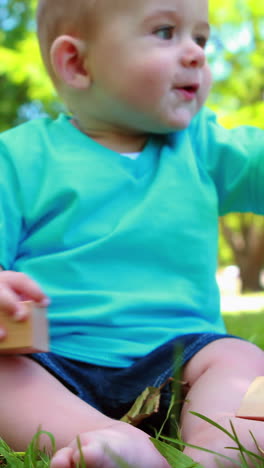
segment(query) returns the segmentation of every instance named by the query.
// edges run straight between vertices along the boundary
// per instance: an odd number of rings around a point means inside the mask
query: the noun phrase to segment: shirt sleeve
[[[198,152],[206,159],[205,163],[208,171],[214,182],[217,191],[219,203],[219,214],[222,215],[232,212],[253,212],[257,214],[264,214],[264,130],[255,127],[243,126],[232,129],[227,129],[218,124],[216,118],[215,114],[208,110],[205,110],[201,117],[201,126],[199,130],[202,143],[198,148]]]
[[[4,144],[0,143],[0,264],[3,269],[11,269],[19,246],[22,222],[19,186],[15,168]]]

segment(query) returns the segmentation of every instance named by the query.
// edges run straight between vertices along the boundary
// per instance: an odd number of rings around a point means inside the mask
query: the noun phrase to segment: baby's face
[[[97,105],[97,118],[112,119],[115,125],[142,131],[163,133],[187,127],[193,117],[200,109],[208,95],[211,84],[211,77],[204,50],[209,34],[207,0],[112,0],[113,7],[103,20],[97,36],[91,48],[89,58],[92,80],[91,93],[96,93]]]

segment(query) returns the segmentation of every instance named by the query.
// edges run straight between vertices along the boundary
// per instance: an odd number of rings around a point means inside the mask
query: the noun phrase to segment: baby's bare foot
[[[121,423],[117,422],[110,427],[103,429],[85,433],[80,435],[81,446],[83,455],[87,468],[117,468],[118,466],[115,460],[115,456],[120,457],[133,467],[140,468],[169,468],[169,465],[156,449],[149,439],[148,435],[141,431],[125,423]],[[76,465],[80,460],[80,454],[76,439],[69,446],[58,451],[54,456],[51,463],[51,468],[71,468]]]

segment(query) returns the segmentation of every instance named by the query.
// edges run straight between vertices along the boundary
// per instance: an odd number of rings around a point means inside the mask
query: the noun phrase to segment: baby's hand
[[[27,308],[21,306],[21,301],[25,301],[27,300],[35,302],[38,306],[43,307],[47,306],[49,304],[49,300],[42,291],[36,282],[35,282],[23,273],[11,271],[0,271],[0,310],[10,316],[16,321],[27,320],[28,312]],[[0,339],[4,339],[6,336],[6,330],[2,327],[0,322]]]

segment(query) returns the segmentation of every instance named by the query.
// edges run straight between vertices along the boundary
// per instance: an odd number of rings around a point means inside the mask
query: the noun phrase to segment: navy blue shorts
[[[147,386],[159,387],[171,377],[175,375],[197,352],[213,341],[228,337],[235,337],[231,335],[222,335],[210,333],[204,334],[191,334],[169,341],[144,357],[139,359],[130,368],[113,368],[94,365],[66,358],[50,353],[39,353],[28,356],[36,361],[53,375],[67,388],[81,399],[111,418],[120,419],[130,408],[135,400]],[[159,414],[148,420],[157,427],[159,423],[163,421],[166,415],[171,396],[170,386],[166,385],[163,390]]]

